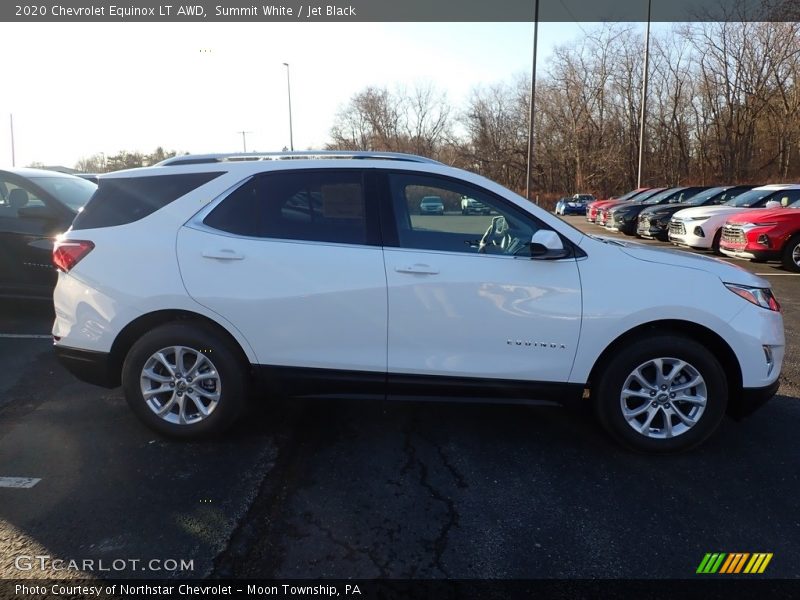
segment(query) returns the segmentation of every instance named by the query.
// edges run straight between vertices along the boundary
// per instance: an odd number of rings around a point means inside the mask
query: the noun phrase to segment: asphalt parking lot
[[[178,443],[159,439],[132,417],[119,389],[105,390],[80,383],[58,365],[50,349],[51,308],[44,304],[4,301],[0,310],[0,477],[20,478],[19,487],[0,487],[0,578],[78,577],[80,573],[18,559],[42,555],[64,560],[125,561],[103,577],[414,578],[691,578],[706,552],[774,552],[766,577],[800,578],[800,513],[800,452],[796,441],[800,416],[800,370],[797,335],[800,330],[800,275],[789,274],[776,264],[736,263],[769,279],[785,310],[787,353],[778,397],[740,424],[727,419],[717,434],[696,452],[674,457],[646,457],[619,449],[588,416],[560,408],[342,401],[264,401],[224,439],[202,443]],[[602,231],[579,216],[565,219],[592,234]]]

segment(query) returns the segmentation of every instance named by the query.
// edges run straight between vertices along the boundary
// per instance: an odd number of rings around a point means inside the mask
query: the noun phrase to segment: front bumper
[[[765,261],[770,260],[776,260],[780,258],[780,253],[773,251],[761,251],[749,250],[744,247],[740,248],[730,247],[723,247],[721,244],[720,249],[721,253],[732,258],[736,258],[745,259]]]
[[[636,233],[643,238],[667,240],[667,224],[656,221],[646,221],[640,220],[637,225]]]
[[[744,418],[750,415],[760,408],[776,394],[779,388],[780,382],[777,380],[768,386],[757,388],[744,388],[739,396],[729,398],[728,413],[732,418],[739,420]]]
[[[578,206],[579,207],[573,207],[567,206],[563,208],[563,214],[568,215],[586,215],[586,208]]]
[[[54,349],[59,362],[73,375],[84,382],[108,388],[113,388],[120,385],[119,373],[114,374],[111,368],[110,353],[83,350],[56,345]]]
[[[706,249],[710,248],[713,240],[713,236],[709,237],[703,236],[703,237],[687,232],[688,233],[680,234],[668,233],[668,241],[678,245],[694,248]]]

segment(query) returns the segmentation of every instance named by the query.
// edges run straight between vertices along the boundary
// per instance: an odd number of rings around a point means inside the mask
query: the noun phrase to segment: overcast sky
[[[460,108],[472,88],[531,72],[532,24],[383,23],[185,23],[0,23],[0,52],[4,82],[0,94],[0,165],[11,165],[9,114],[13,113],[17,167],[36,161],[49,165],[73,166],[80,158],[101,152],[110,155],[121,150],[151,152],[157,147],[194,153],[242,151],[242,130],[247,131],[247,150],[274,151],[289,145],[286,62],[290,64],[295,149],[320,148],[326,143],[335,114],[354,94],[368,85],[407,86],[429,82],[447,92],[450,103]],[[540,23],[539,31],[539,68],[543,67],[554,45],[577,39],[591,24]]]

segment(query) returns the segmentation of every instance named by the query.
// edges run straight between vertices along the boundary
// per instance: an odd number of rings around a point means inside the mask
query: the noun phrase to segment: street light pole
[[[533,60],[531,76],[531,90],[529,110],[529,121],[528,142],[526,180],[526,199],[530,200],[531,174],[533,166],[532,162],[533,158],[534,134],[534,122],[535,100],[537,55],[538,29],[539,0],[535,0],[534,28],[533,45]]]
[[[249,131],[240,131],[236,133],[241,133],[242,137],[243,147],[243,152],[245,153],[247,152],[246,141],[246,134],[248,133],[252,133]]]
[[[291,99],[290,76],[290,72],[289,63],[284,62],[283,64],[286,68],[287,78],[287,92],[288,96],[289,116],[290,149],[292,151],[294,151],[293,140],[292,107]]]
[[[642,178],[645,128],[646,110],[648,82],[649,41],[650,37],[651,0],[648,0],[648,6],[644,60],[644,66],[641,105],[639,141],[638,171],[637,182],[637,188],[642,188]]]

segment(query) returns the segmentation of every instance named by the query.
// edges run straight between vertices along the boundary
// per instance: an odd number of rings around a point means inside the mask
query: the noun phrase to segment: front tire
[[[785,269],[795,272],[800,272],[800,234],[795,234],[787,243],[782,256],[782,263]]]
[[[722,232],[722,228],[717,230],[717,231],[712,240],[711,246],[711,250],[713,254],[721,256],[722,254],[720,247],[721,238]]]
[[[712,353],[693,339],[678,335],[656,334],[632,343],[616,354],[600,375],[593,394],[594,406],[599,421],[612,436],[628,447],[641,452],[664,454],[686,451],[702,443],[717,429],[725,413],[728,400],[728,388],[723,369]]]
[[[219,334],[201,323],[181,322],[160,326],[143,335],[132,347],[125,358],[122,371],[122,386],[127,402],[137,417],[152,429],[166,436],[184,439],[200,438],[221,433],[232,425],[244,407],[247,390],[248,373],[234,348]]]

